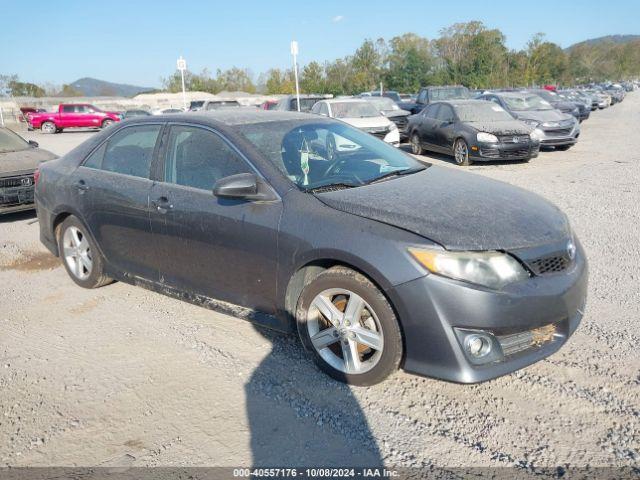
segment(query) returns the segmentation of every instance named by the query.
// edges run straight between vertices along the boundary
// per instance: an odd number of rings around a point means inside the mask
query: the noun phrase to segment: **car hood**
[[[384,111],[384,115],[388,118],[401,117],[406,117],[412,114],[409,111],[400,109],[401,110],[388,110]]]
[[[366,117],[362,118],[358,117],[348,117],[340,118],[340,120],[352,126],[359,128],[386,127],[391,124],[390,120],[385,117],[381,115],[376,117]]]
[[[531,133],[532,129],[521,121],[515,120],[506,120],[502,121],[496,121],[488,122],[484,121],[470,122],[464,122],[468,125],[474,128],[480,132],[485,132],[497,135],[510,135],[514,134],[525,135]]]
[[[30,149],[14,152],[0,153],[0,176],[9,176],[35,170],[41,162],[57,158],[57,156],[49,151],[37,148],[28,148]]]
[[[569,226],[566,216],[555,206],[538,195],[511,185],[480,176],[443,167],[432,166],[421,172],[366,186],[316,194],[317,198],[331,208],[398,227],[429,239],[451,250],[510,250],[540,246],[569,238]]]
[[[549,110],[534,110],[514,111],[514,114],[521,120],[534,120],[542,123],[547,122],[556,122],[569,119],[571,118],[571,115],[562,113],[558,110],[553,109]]]
[[[576,104],[572,102],[566,101],[556,101],[558,102],[554,102],[553,107],[561,111],[572,111],[576,108]]]

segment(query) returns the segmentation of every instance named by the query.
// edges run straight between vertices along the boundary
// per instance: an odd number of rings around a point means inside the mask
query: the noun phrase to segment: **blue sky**
[[[224,69],[235,65],[248,68],[256,75],[273,66],[289,67],[289,41],[296,38],[300,46],[300,62],[331,60],[351,53],[367,38],[390,38],[408,31],[433,39],[442,28],[457,22],[480,20],[490,27],[502,29],[510,48],[522,48],[533,34],[544,31],[548,39],[565,47],[580,40],[612,34],[640,34],[640,2],[636,0],[621,0],[611,3],[599,1],[464,1],[337,1],[331,0],[301,1],[189,1],[175,2],[136,0],[30,2],[22,0],[0,0],[3,22],[0,32],[0,73],[17,73],[23,81],[68,83],[85,76],[146,86],[160,86],[160,78],[174,72],[176,58],[183,54],[191,71]]]

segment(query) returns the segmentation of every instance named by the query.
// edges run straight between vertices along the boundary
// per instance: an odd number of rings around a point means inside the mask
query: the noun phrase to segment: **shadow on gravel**
[[[254,467],[354,466],[383,467],[383,462],[379,450],[364,413],[349,387],[331,379],[319,371],[308,357],[295,336],[281,334],[256,326],[256,330],[272,343],[272,351],[255,370],[245,387],[248,418],[251,432],[251,448]]]
[[[26,210],[28,211],[17,212],[5,214],[0,215],[0,224],[16,222],[26,220],[36,220],[37,218],[35,210]]]

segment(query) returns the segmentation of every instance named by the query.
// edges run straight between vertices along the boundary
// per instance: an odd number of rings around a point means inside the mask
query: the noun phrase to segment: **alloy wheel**
[[[71,273],[79,280],[85,280],[91,275],[93,263],[90,246],[87,238],[79,228],[71,226],[64,231],[62,246],[64,258]]]
[[[455,159],[458,164],[462,165],[466,163],[468,159],[468,148],[465,141],[459,140],[455,144],[454,153]]]
[[[49,122],[46,122],[42,124],[41,128],[44,133],[55,133],[56,129],[55,125],[53,123]]]
[[[413,134],[411,138],[411,147],[413,155],[417,155],[421,154],[421,149],[420,142],[419,138],[417,134]]]
[[[307,329],[313,346],[318,354],[330,365],[337,370],[349,374],[362,374],[374,368],[381,358],[384,344],[384,339],[381,324],[376,314],[368,303],[361,297],[352,291],[344,289],[330,289],[322,292],[315,297],[308,311]]]

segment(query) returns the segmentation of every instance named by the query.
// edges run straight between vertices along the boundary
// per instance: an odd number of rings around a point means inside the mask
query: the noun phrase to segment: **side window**
[[[170,132],[168,143],[164,177],[166,182],[211,191],[217,180],[232,175],[242,173],[248,173],[252,171],[249,166],[239,154],[234,150],[218,135],[208,130],[196,127],[174,126]]]
[[[417,101],[419,103],[426,103],[427,91],[425,90],[421,90],[418,96]]]
[[[75,112],[78,113],[88,113],[88,109],[87,106],[83,105],[77,105],[75,108]]]
[[[424,109],[424,116],[430,118],[437,118],[438,110],[440,106],[440,104],[431,104]]]
[[[160,125],[140,125],[122,129],[112,136],[106,143],[100,169],[108,171],[144,178],[149,178],[150,168],[154,149],[161,127]],[[98,154],[102,148],[93,153]],[[88,159],[93,163],[95,159]]]
[[[497,104],[500,104],[500,102],[498,98],[494,96],[490,97],[489,96],[489,100]]]
[[[93,151],[90,155],[85,161],[83,165],[90,168],[101,169],[103,159],[105,150],[106,150],[107,142],[105,142],[97,149]]]
[[[328,107],[326,103],[322,102],[320,105],[320,112],[321,114],[329,116],[329,112]]]
[[[442,104],[437,114],[437,119],[443,121],[443,122],[448,121],[453,121],[454,119],[453,111],[449,105]]]
[[[311,113],[318,114],[320,113],[320,108],[322,104],[322,102],[316,102],[318,103],[314,104],[310,111]]]
[[[64,105],[63,108],[63,113],[74,113],[75,111],[75,107],[72,105]]]

